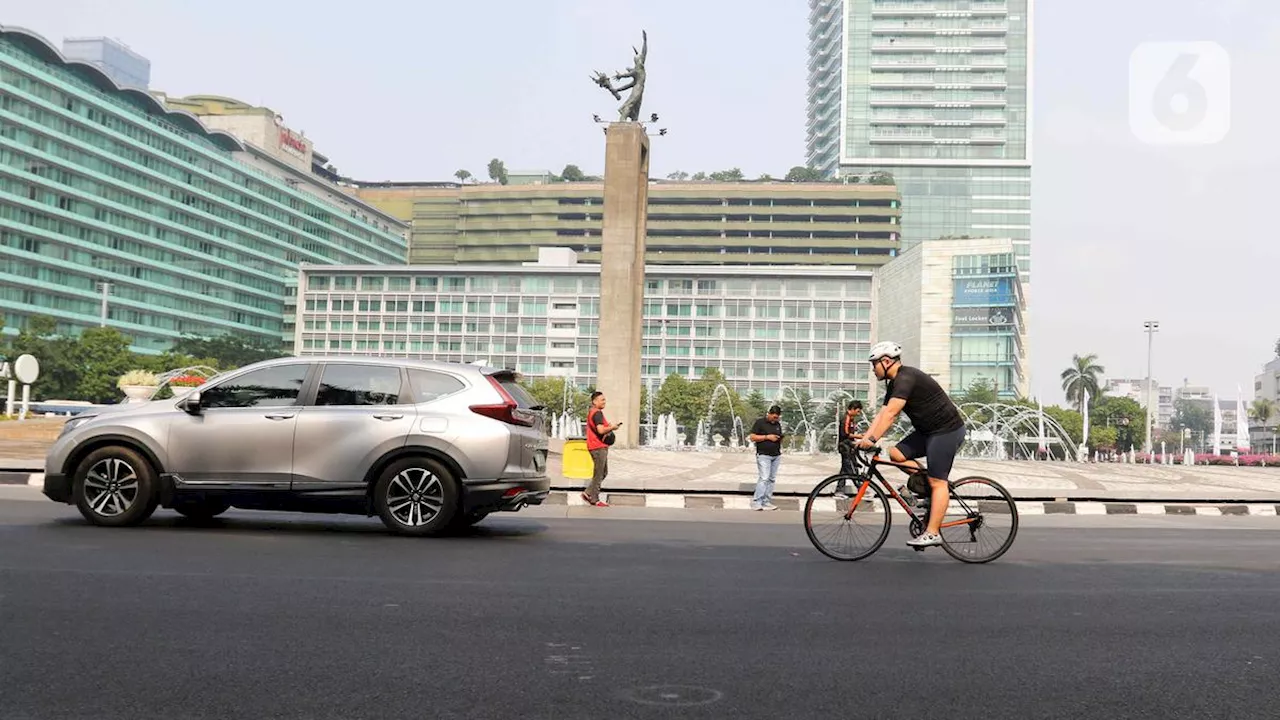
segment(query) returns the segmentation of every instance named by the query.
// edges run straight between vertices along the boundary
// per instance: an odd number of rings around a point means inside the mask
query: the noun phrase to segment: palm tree
[[[1095,399],[1100,396],[1099,387],[1099,376],[1105,372],[1105,368],[1097,364],[1097,354],[1090,354],[1085,356],[1073,355],[1072,365],[1061,373],[1062,387],[1066,395],[1066,399],[1078,408],[1082,416],[1086,411],[1084,404],[1084,398],[1086,390],[1090,398]]]
[[[1248,411],[1249,416],[1258,423],[1261,427],[1265,428],[1268,422],[1276,413],[1276,405],[1272,400],[1265,398],[1258,398],[1253,401]],[[1275,446],[1275,433],[1273,429],[1273,453]]]
[[[1248,411],[1249,417],[1257,422],[1264,427],[1266,424],[1275,413],[1276,409],[1275,404],[1272,400],[1264,398],[1259,398],[1254,400]]]

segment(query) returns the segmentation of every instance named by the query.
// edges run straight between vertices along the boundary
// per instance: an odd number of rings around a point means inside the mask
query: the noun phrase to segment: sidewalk
[[[1146,465],[1013,461],[985,461],[963,460],[957,462],[951,478],[979,475],[1000,482],[1017,500],[1059,502],[1098,502],[1245,503],[1280,504],[1280,468],[1258,468],[1219,466]],[[691,496],[751,496],[757,479],[753,453],[616,449],[609,452],[609,475],[602,488],[611,494],[683,494]],[[837,471],[840,462],[836,455],[784,454],[774,492],[781,498],[806,496],[819,481]],[[552,454],[547,462],[554,489],[569,491],[582,488],[586,481],[561,476],[561,456]],[[905,483],[906,476],[889,467],[882,472],[892,484]]]

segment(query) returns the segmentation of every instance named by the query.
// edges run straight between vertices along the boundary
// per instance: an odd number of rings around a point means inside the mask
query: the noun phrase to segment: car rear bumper
[[[70,504],[72,501],[72,494],[71,479],[68,475],[46,473],[44,477],[42,493],[53,501]]]
[[[544,476],[531,478],[512,478],[467,485],[463,488],[462,505],[465,513],[486,512],[517,511],[528,505],[540,505],[546,500],[550,490],[550,479]]]

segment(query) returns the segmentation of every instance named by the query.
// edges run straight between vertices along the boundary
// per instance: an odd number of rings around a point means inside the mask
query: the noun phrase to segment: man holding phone
[[[771,511],[779,509],[772,503],[772,498],[777,472],[781,457],[781,442],[784,436],[780,420],[781,408],[776,405],[769,408],[765,416],[756,420],[748,438],[756,444],[758,475],[758,480],[751,506],[752,511]]]
[[[587,448],[593,462],[593,470],[592,479],[582,494],[582,498],[588,505],[598,507],[609,507],[608,503],[599,498],[602,483],[608,473],[608,451],[614,440],[614,431],[622,426],[622,421],[612,425],[606,421],[603,410],[606,404],[606,398],[602,392],[596,390],[591,396],[586,425]]]

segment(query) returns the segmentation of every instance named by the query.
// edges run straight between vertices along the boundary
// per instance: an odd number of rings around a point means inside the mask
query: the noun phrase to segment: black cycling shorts
[[[957,453],[964,441],[967,432],[963,427],[954,431],[932,435],[925,435],[917,431],[911,433],[895,446],[907,459],[926,458],[929,478],[948,480]]]

